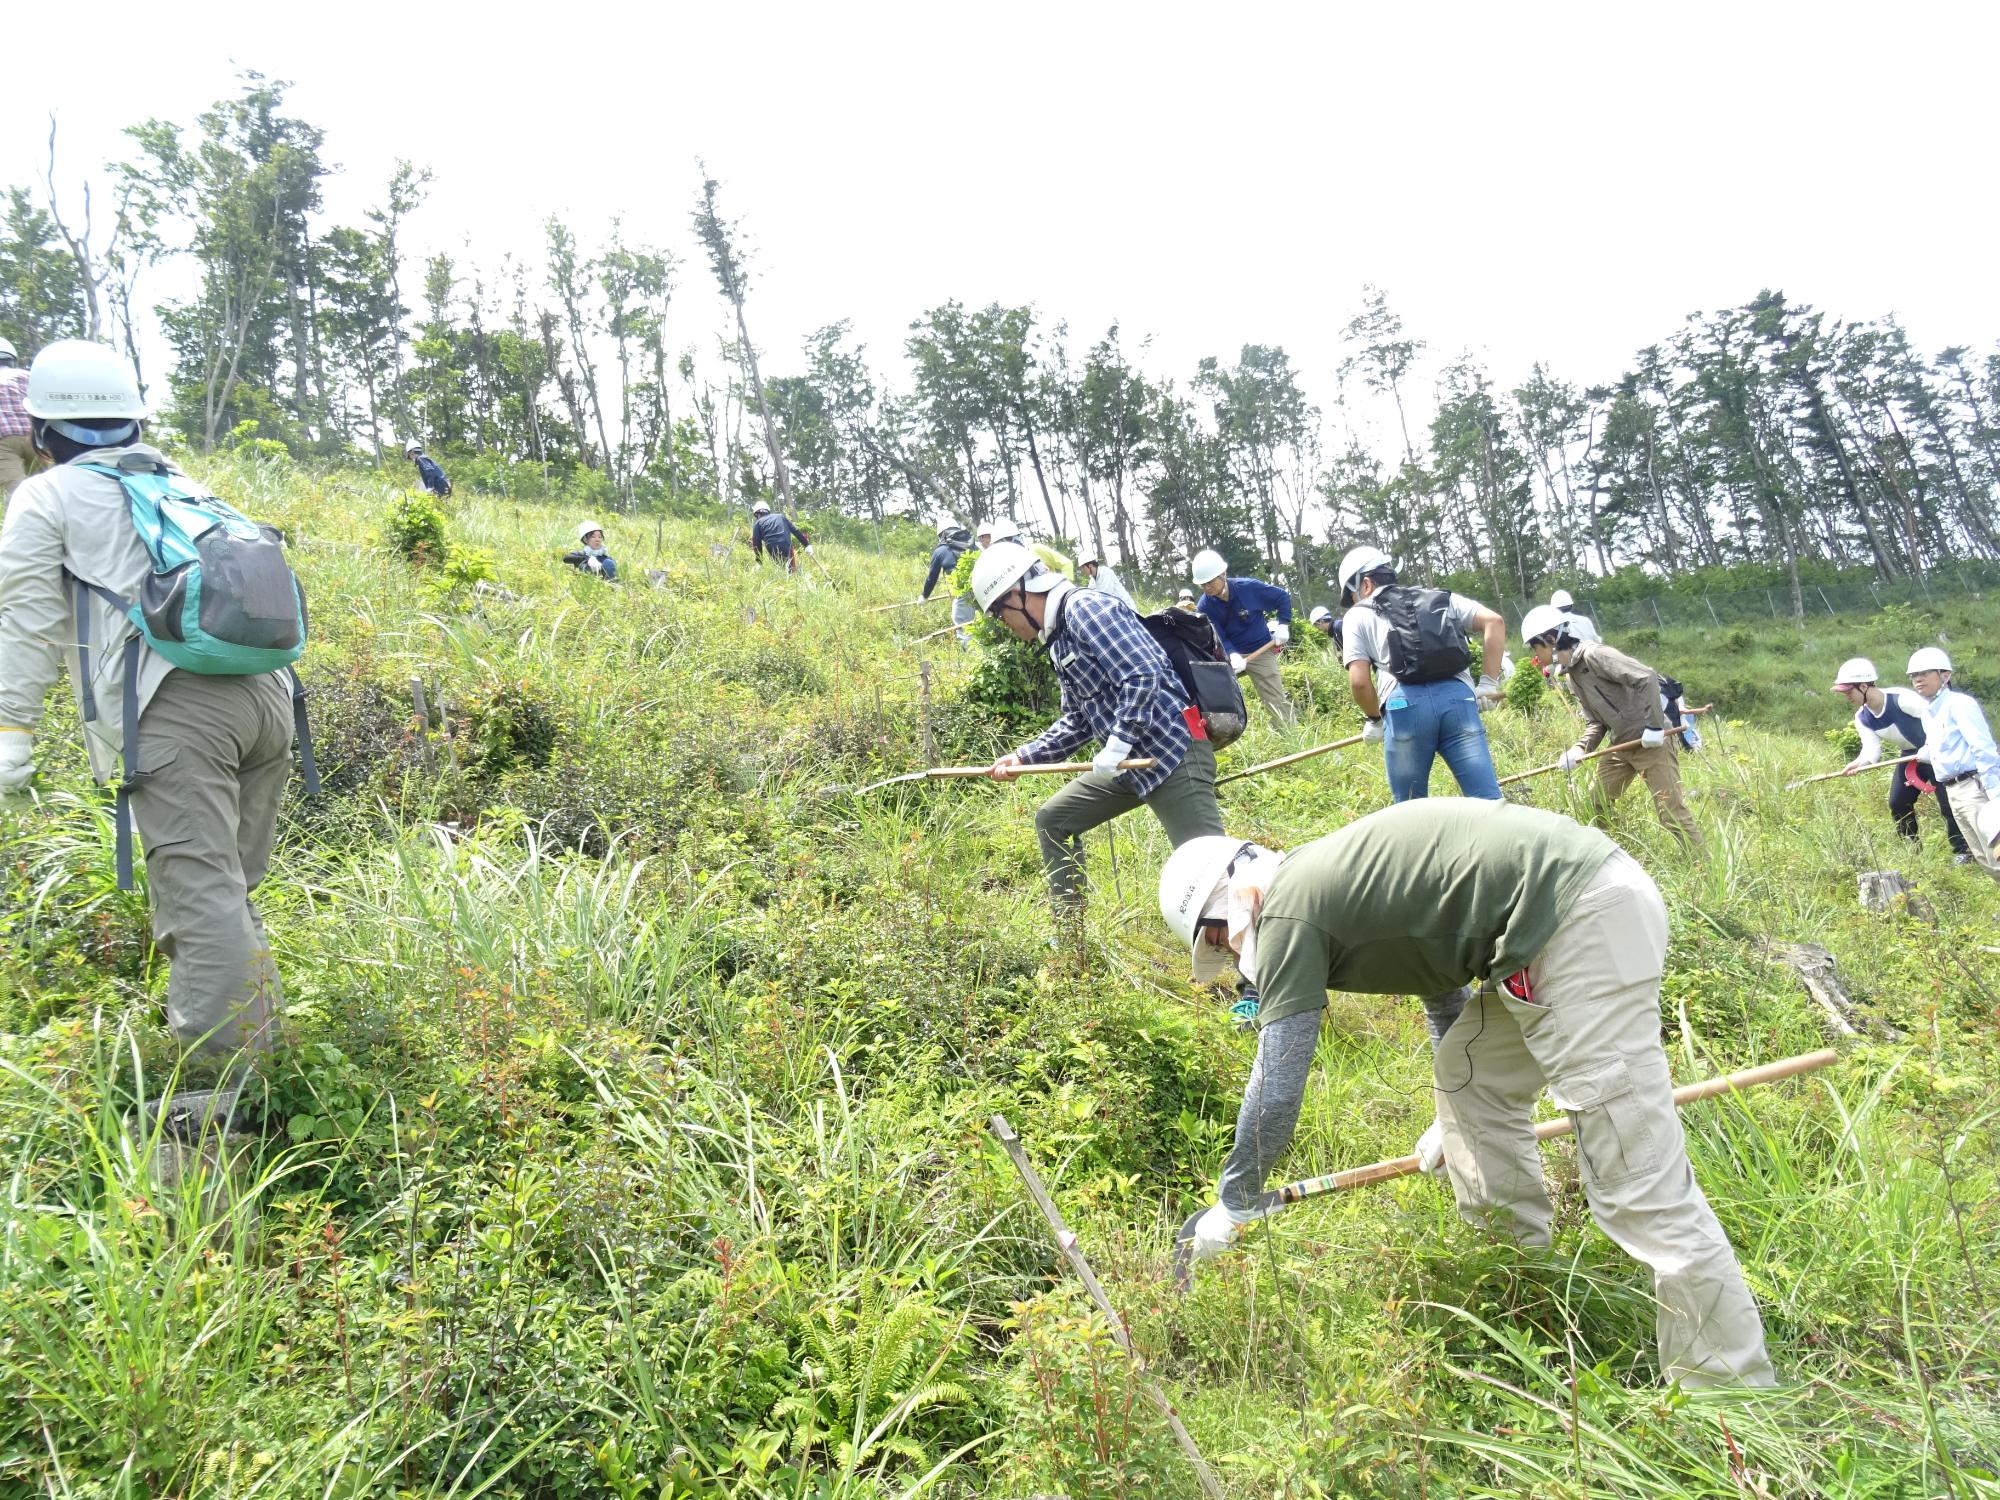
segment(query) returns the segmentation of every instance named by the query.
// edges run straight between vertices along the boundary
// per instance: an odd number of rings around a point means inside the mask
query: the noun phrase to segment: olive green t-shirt
[[[1288,854],[1270,884],[1257,925],[1257,978],[1262,997],[1259,1024],[1325,1006],[1327,991],[1431,996],[1492,976],[1506,977],[1527,966],[1554,934],[1562,916],[1617,847],[1607,836],[1556,813],[1484,799],[1424,797],[1383,809]]]

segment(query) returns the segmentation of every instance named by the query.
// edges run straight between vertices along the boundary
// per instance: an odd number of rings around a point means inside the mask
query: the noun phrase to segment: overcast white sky
[[[34,63],[17,27],[0,118],[0,183],[38,179],[49,108],[60,111],[66,177],[121,150],[118,127],[151,114],[188,122],[247,66],[295,82],[290,108],[328,131],[329,213],[356,222],[401,155],[434,169],[436,187],[412,229],[415,250],[445,249],[492,269],[507,250],[536,255],[546,214],[561,211],[591,244],[616,213],[633,241],[666,244],[686,259],[676,343],[710,345],[722,313],[687,226],[704,156],[756,249],[751,321],[770,373],[796,367],[803,334],[845,316],[901,383],[900,344],[909,319],[940,300],[1030,302],[1092,339],[1115,317],[1152,372],[1187,377],[1197,358],[1251,341],[1284,344],[1322,406],[1333,399],[1341,329],[1375,281],[1438,360],[1470,347],[1509,385],[1539,359],[1581,385],[1616,376],[1637,347],[1669,335],[1690,310],[1741,302],[1768,284],[1844,318],[1899,313],[1920,347],[1992,347],[2000,331],[1991,116],[2000,4],[1433,5],[1109,4],[614,6],[271,5],[116,6],[92,12],[91,32],[118,38],[115,64]]]

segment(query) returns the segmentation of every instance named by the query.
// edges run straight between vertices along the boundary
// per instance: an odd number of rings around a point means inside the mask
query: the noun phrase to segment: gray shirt
[[[1377,697],[1385,706],[1397,688],[1396,680],[1387,667],[1388,623],[1369,600],[1352,605],[1343,618],[1343,665],[1365,660],[1374,665]],[[1467,635],[1479,634],[1474,619],[1482,607],[1476,600],[1453,592],[1449,595],[1453,621]],[[1456,677],[1470,688],[1473,681],[1469,666]]]

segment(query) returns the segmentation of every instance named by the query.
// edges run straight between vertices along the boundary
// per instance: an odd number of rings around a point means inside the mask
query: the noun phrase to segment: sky
[[[92,20],[144,66],[14,68],[0,108],[0,183],[39,183],[51,108],[61,120],[60,182],[72,197],[83,170],[121,152],[120,126],[150,115],[188,122],[248,68],[293,82],[289,109],[327,131],[329,218],[358,223],[401,156],[436,174],[410,244],[493,270],[507,253],[537,258],[546,216],[561,213],[590,246],[618,215],[629,242],[661,244],[684,259],[674,341],[709,348],[726,324],[688,220],[705,159],[754,252],[750,320],[768,375],[796,368],[807,332],[844,317],[899,386],[907,323],[940,301],[1031,303],[1086,344],[1115,320],[1148,372],[1187,378],[1201,356],[1281,343],[1323,407],[1336,397],[1343,329],[1373,282],[1429,348],[1428,373],[1468,350],[1509,386],[1539,361],[1581,386],[1617,377],[1636,349],[1670,336],[1690,311],[1739,304],[1768,286],[1845,319],[1897,314],[1922,350],[2000,339],[1989,73],[2000,48],[2000,5],[1707,4],[1658,5],[1065,4],[648,6],[187,5],[171,13],[116,1]],[[1361,435],[1382,445],[1393,415],[1365,409]]]

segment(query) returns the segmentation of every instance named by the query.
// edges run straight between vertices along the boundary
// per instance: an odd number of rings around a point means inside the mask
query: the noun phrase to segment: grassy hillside
[[[263,907],[287,982],[292,1043],[271,1082],[277,1128],[170,1191],[122,1125],[132,1100],[173,1086],[142,900],[111,889],[109,817],[72,744],[52,755],[40,807],[0,815],[0,1165],[0,1493],[99,1496],[1192,1496],[1199,1491],[982,1127],[1005,1110],[1230,1495],[2000,1495],[2000,1226],[1993,1077],[2000,1058],[1999,887],[1950,863],[1931,808],[1920,853],[1893,839],[1878,779],[1783,793],[1785,780],[1838,765],[1830,669],[1858,649],[1892,668],[1941,628],[1975,675],[2000,657],[1991,613],[1844,621],[1794,640],[1635,642],[1728,719],[1686,771],[1712,855],[1687,858],[1631,796],[1610,823],[1667,890],[1674,928],[1662,1023],[1682,1080],[1823,1046],[1824,1020],[1766,940],[1825,944],[1866,1012],[1900,1037],[1853,1044],[1833,1070],[1688,1114],[1695,1169],[1741,1254],[1789,1386],[1775,1394],[1679,1396],[1655,1386],[1642,1272],[1589,1227],[1569,1146],[1545,1153],[1561,1216],[1554,1252],[1524,1257],[1458,1223],[1447,1190],[1422,1177],[1297,1207],[1174,1297],[1165,1277],[1173,1227],[1210,1198],[1251,1052],[1215,993],[1190,986],[1153,905],[1164,840],[1144,813],[1095,839],[1087,968],[1051,951],[1031,817],[1048,784],[897,787],[862,800],[819,792],[917,766],[924,727],[966,756],[1006,741],[968,694],[973,664],[946,641],[912,646],[945,609],[856,613],[915,593],[923,560],[819,546],[829,578],[753,568],[744,539],[688,522],[610,530],[629,584],[611,589],[557,564],[576,518],[469,495],[452,504],[450,540],[489,551],[509,602],[400,559],[380,541],[393,493],[371,478],[312,479],[283,468],[215,470],[210,480],[292,534],[316,609],[308,675],[328,795],[291,804]],[[1426,1046],[1413,1002],[1334,996],[1289,1176],[1402,1154],[1431,1117]],[[1346,752],[1224,789],[1231,831],[1294,846],[1386,800],[1379,758]],[[1286,667],[1315,710],[1295,732],[1252,730],[1225,770],[1352,731],[1353,711],[1311,639]],[[1503,771],[1549,761],[1572,729],[1557,703],[1489,720]],[[1856,905],[1855,873],[1889,867],[1916,880],[1924,913],[1872,917]],[[447,705],[448,734],[413,727],[409,679]],[[1529,782],[1541,805],[1583,810],[1576,789]]]

